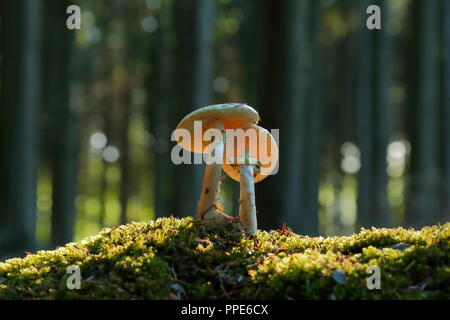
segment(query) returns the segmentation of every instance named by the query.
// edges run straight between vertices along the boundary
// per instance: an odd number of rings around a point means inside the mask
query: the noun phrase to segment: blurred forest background
[[[450,221],[450,0],[157,0],[1,0],[0,228],[0,257],[23,255],[25,251],[49,248],[96,233],[101,229],[132,221],[145,221],[163,216],[194,216],[204,169],[198,165],[173,165],[170,160],[171,132],[185,115],[200,106],[228,102],[245,102],[260,111],[262,127],[280,129],[280,171],[256,185],[258,224],[263,229],[280,228],[284,222],[297,233],[322,236],[348,234],[370,226],[421,226]],[[236,215],[238,208],[239,185],[224,177],[223,186],[225,212]],[[368,30],[366,9],[371,3],[381,6],[382,30]],[[66,29],[67,6],[78,4],[82,13],[80,30]]]

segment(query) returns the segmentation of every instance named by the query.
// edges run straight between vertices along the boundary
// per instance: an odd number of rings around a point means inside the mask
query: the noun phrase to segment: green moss
[[[450,298],[450,224],[425,228],[419,231],[402,229],[362,229],[360,233],[345,237],[307,237],[294,234],[289,230],[268,232],[260,231],[254,236],[245,235],[236,222],[219,229],[212,229],[199,225],[191,218],[176,219],[165,218],[147,223],[133,223],[113,229],[105,229],[99,235],[74,243],[70,243],[53,251],[41,251],[23,258],[10,259],[0,264],[0,299],[250,299],[424,299]],[[366,271],[369,265],[378,265],[381,270],[381,290],[368,290],[365,280],[371,275]],[[69,290],[66,285],[69,275],[66,268],[71,265],[79,265],[83,279],[80,289]]]

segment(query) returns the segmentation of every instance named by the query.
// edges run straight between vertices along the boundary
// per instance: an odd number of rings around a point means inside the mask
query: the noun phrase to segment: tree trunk
[[[381,12],[381,30],[373,30],[374,37],[373,76],[373,109],[372,118],[374,125],[372,136],[373,140],[372,180],[371,185],[372,194],[370,197],[370,216],[371,226],[382,227],[389,227],[391,224],[391,214],[387,197],[387,185],[388,181],[387,172],[387,149],[392,133],[392,106],[390,102],[391,74],[392,67],[391,58],[391,42],[389,33],[387,31],[387,22],[389,15],[389,6],[386,0],[378,0],[376,3],[380,6]]]
[[[320,23],[320,3],[316,1],[311,3],[311,29],[308,36],[311,47],[312,67],[311,73],[312,75],[311,81],[312,85],[309,91],[309,103],[307,119],[305,124],[307,128],[306,143],[307,146],[306,151],[308,163],[306,170],[307,180],[303,183],[306,199],[305,201],[306,205],[305,229],[309,235],[314,236],[319,233],[318,210],[319,210],[318,201],[318,196],[321,166],[321,153],[322,139],[321,135],[322,111],[322,100],[321,96],[322,86],[321,60],[320,35],[321,28]]]
[[[306,91],[306,81],[308,74],[305,61],[310,53],[308,43],[308,17],[310,5],[310,1],[300,1],[291,0],[280,2],[272,2],[268,12],[273,28],[269,37],[269,53],[264,65],[269,68],[266,72],[266,83],[265,94],[262,99],[270,108],[262,119],[269,119],[270,124],[267,126],[265,121],[262,125],[272,128],[284,128],[280,131],[279,144],[279,153],[280,163],[278,175],[269,177],[270,183],[261,182],[258,186],[259,199],[267,199],[261,201],[257,200],[257,206],[262,208],[264,216],[269,215],[275,218],[272,227],[280,226],[284,222],[296,232],[305,233],[316,233],[317,229],[309,214],[305,209],[307,205],[308,191],[304,189],[307,169],[307,165],[304,160],[307,152],[305,143],[308,133],[304,126],[307,122]],[[268,227],[266,223],[262,226]]]
[[[153,207],[156,218],[166,216],[171,214],[176,215],[174,211],[175,195],[172,189],[172,185],[174,166],[170,161],[170,151],[169,144],[171,132],[173,130],[177,120],[175,116],[183,116],[178,114],[174,115],[168,111],[173,110],[175,95],[169,91],[174,88],[170,87],[171,76],[175,71],[173,68],[173,44],[169,36],[172,31],[172,22],[170,19],[172,11],[168,2],[163,2],[160,10],[155,16],[158,22],[158,27],[152,36],[150,43],[150,74],[146,81],[146,85],[149,96],[147,108],[149,120],[149,130],[153,137],[152,156],[154,178],[153,179]]]
[[[370,227],[373,222],[371,215],[371,206],[373,194],[372,186],[373,172],[372,168],[373,164],[373,135],[373,121],[372,117],[373,111],[371,89],[373,85],[372,80],[373,76],[372,71],[373,51],[373,45],[372,36],[374,31],[367,29],[365,25],[366,13],[366,8],[370,5],[370,1],[362,1],[359,8],[359,13],[361,18],[359,27],[360,31],[358,41],[357,76],[356,97],[355,96],[357,124],[356,123],[357,138],[357,142],[361,155],[361,166],[358,175],[358,210],[357,223],[358,227]]]
[[[280,149],[282,149],[280,158],[284,161],[284,170],[280,172],[282,179],[289,185],[288,191],[282,194],[281,216],[293,230],[302,234],[316,234],[317,230],[313,219],[307,210],[307,192],[306,184],[307,162],[302,164],[302,159],[306,160],[308,152],[306,143],[309,135],[307,128],[307,82],[309,73],[305,62],[310,53],[308,38],[308,21],[310,1],[300,1],[292,0],[285,5],[283,17],[285,17],[283,27],[286,36],[283,40],[284,55],[282,59],[282,71],[285,90],[279,100],[289,108],[287,116],[283,116],[282,126],[284,138],[280,136]]]
[[[257,11],[262,17],[259,24],[262,41],[262,48],[256,57],[248,55],[244,61],[247,65],[247,60],[256,60],[259,62],[257,66],[258,74],[252,78],[261,78],[260,89],[258,93],[258,100],[261,103],[257,106],[261,112],[262,118],[260,124],[269,130],[272,129],[281,128],[281,122],[282,115],[279,115],[280,107],[286,107],[278,101],[282,87],[278,80],[280,77],[280,34],[282,33],[281,24],[282,18],[280,2],[271,0],[264,1],[251,1],[258,4]],[[255,185],[257,217],[258,221],[258,228],[269,230],[281,226],[283,222],[280,213],[281,200],[279,191],[283,186],[283,181],[280,174],[284,166],[284,161],[281,155],[281,146],[279,146],[280,158],[280,170],[277,175],[271,176],[265,180]],[[251,45],[253,33],[255,26],[249,25],[250,29],[248,39],[246,39],[247,44]],[[264,24],[263,20],[272,22],[265,27],[261,28]],[[281,133],[282,140],[284,133]],[[250,64],[245,67],[250,68]]]
[[[36,184],[38,153],[38,116],[40,96],[40,88],[41,10],[41,2],[32,0],[5,0],[1,2],[2,42],[2,95],[1,93],[3,127],[5,167],[1,168],[4,172],[5,193],[1,195],[0,210],[3,216],[0,235],[0,247],[2,251],[11,251],[32,250],[35,245],[36,203]]]
[[[254,1],[241,0],[240,2],[244,18],[242,21],[239,43],[240,52],[239,52],[242,71],[242,80],[241,85],[243,89],[243,101],[261,111],[265,110],[265,105],[261,98],[261,89],[263,84],[261,67],[267,57],[265,53],[264,46],[265,35],[267,34],[269,25],[264,23],[264,18],[267,13],[268,4],[268,0]]]
[[[442,214],[440,218],[440,222],[450,221],[450,1],[446,0],[442,0],[442,22],[443,50],[443,69],[442,90],[443,126],[442,144],[443,146],[443,163],[444,181],[443,185],[444,189],[444,194],[443,196],[444,200]]]
[[[120,224],[126,224],[128,221],[128,200],[131,186],[130,183],[131,178],[130,175],[130,148],[128,136],[129,128],[129,116],[131,112],[131,103],[130,94],[131,86],[125,85],[120,90],[119,96],[118,98],[121,104],[120,106],[122,114],[121,126],[119,136],[120,149],[121,155],[119,160],[119,164],[121,172],[119,198],[121,210],[120,215]],[[131,80],[127,79],[127,83]]]
[[[176,52],[176,77],[173,82],[177,85],[175,114],[179,117],[178,122],[191,111],[210,103],[212,67],[212,36],[214,17],[214,2],[206,0],[175,1],[175,29],[177,37]],[[191,216],[195,214],[201,188],[204,166],[191,164],[176,166],[174,171],[173,184],[176,202],[174,212],[180,216]]]
[[[74,201],[76,196],[77,162],[77,138],[75,116],[70,107],[69,95],[70,61],[74,31],[69,30],[65,27],[67,16],[65,12],[69,2],[52,0],[44,2],[45,14],[46,18],[44,24],[46,32],[46,43],[43,49],[47,58],[46,87],[44,102],[51,112],[50,152],[52,175],[52,217],[51,240],[53,245],[60,245],[72,241],[74,235],[75,213]]]
[[[438,222],[438,216],[438,145],[438,88],[437,84],[438,78],[437,59],[437,42],[438,0],[419,0],[413,3],[413,12],[416,16],[415,31],[412,35],[413,41],[417,41],[417,54],[411,62],[412,67],[417,65],[418,72],[412,79],[413,83],[410,87],[411,107],[413,108],[415,117],[410,127],[412,140],[411,165],[406,215],[407,226],[420,227]]]

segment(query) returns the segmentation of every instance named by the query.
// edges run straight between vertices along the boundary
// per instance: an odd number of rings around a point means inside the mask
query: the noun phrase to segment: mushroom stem
[[[253,164],[244,164],[240,166],[240,194],[239,217],[240,221],[249,232],[255,234],[257,230],[257,226],[256,209],[255,198],[253,170]]]
[[[220,163],[205,164],[205,171],[203,184],[197,209],[197,215],[199,219],[203,219],[205,214],[212,209],[216,209],[220,207],[220,186],[222,170],[222,164]],[[214,148],[215,156],[219,159],[223,159],[224,149],[224,139],[222,139],[222,143],[218,143]],[[214,127],[215,128],[220,130],[224,129],[223,123],[217,122]]]

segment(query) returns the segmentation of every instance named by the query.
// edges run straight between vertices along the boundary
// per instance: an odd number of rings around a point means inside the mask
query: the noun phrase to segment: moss
[[[10,259],[0,264],[0,299],[231,299],[443,299],[450,299],[450,224],[428,227],[419,231],[400,229],[362,229],[360,233],[344,237],[307,237],[294,234],[289,230],[265,232],[260,230],[253,236],[244,234],[238,224],[234,222],[220,229],[213,229],[199,225],[191,218],[164,218],[147,223],[133,223],[115,228],[103,230],[99,235],[74,243],[70,243],[53,251],[41,251],[23,258]],[[381,290],[369,290],[366,285],[367,267],[377,265],[381,270]],[[69,290],[66,285],[69,275],[66,268],[71,265],[79,266],[83,280],[80,289]]]

